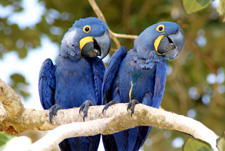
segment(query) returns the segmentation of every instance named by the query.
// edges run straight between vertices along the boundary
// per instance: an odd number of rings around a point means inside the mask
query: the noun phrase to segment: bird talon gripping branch
[[[82,110],[83,112],[83,121],[85,121],[85,117],[87,117],[88,113],[88,111],[89,107],[95,105],[89,100],[86,101],[81,105],[79,110],[79,114],[80,114]]]
[[[132,100],[128,103],[127,112],[130,108],[131,112],[131,118],[134,112],[134,109],[136,104],[140,104],[139,103],[137,100],[134,99]]]
[[[60,111],[61,108],[62,107],[56,104],[54,104],[54,105],[50,107],[49,112],[49,120],[51,124],[53,124],[52,121],[53,116],[56,116],[59,109]]]
[[[120,102],[117,102],[119,101],[113,100],[111,101],[106,104],[105,105],[102,111],[102,114],[104,114],[104,111],[108,109],[108,107],[109,107]]]

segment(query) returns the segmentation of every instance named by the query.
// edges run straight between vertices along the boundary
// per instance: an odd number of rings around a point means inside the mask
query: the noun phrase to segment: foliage
[[[8,141],[10,141],[13,137],[13,136],[5,134],[6,133],[0,132],[0,150],[4,150],[3,149]]]
[[[191,137],[185,142],[185,143],[183,147],[183,151],[211,151],[210,146],[210,145],[200,140],[195,139]]]
[[[183,4],[185,9],[188,14],[190,14],[196,12],[205,8],[214,1],[216,0],[183,0]],[[220,16],[225,16],[225,1],[224,0],[220,0],[218,5],[217,7],[217,11]],[[223,22],[224,20],[225,22],[225,17],[224,18]]]
[[[23,75],[16,73],[14,74],[13,74],[9,77],[12,79],[12,83],[10,84],[13,89],[19,94],[25,98],[29,97],[31,95],[27,92],[26,87],[30,84],[28,83],[27,82]]]
[[[205,8],[210,4],[211,0],[183,0],[184,7],[188,14],[190,14],[197,11],[201,10]]]
[[[174,61],[168,63],[168,71],[167,82],[164,97],[162,103],[162,107],[166,110],[192,117],[200,121],[218,134],[220,134],[224,131],[225,115],[225,102],[224,63],[225,49],[224,37],[225,33],[222,15],[224,15],[224,0],[220,1],[217,9],[211,6],[212,1],[208,0],[177,0],[159,0],[155,1],[149,0],[103,0],[96,0],[105,17],[110,28],[115,32],[129,34],[138,34],[150,25],[160,21],[166,20],[175,22],[179,24],[183,30],[186,40],[185,47],[180,57]],[[61,1],[59,0],[39,0],[37,5],[43,7],[40,20],[35,25],[22,27],[15,23],[10,22],[10,16],[24,11],[22,0],[12,0],[8,1],[1,1],[2,7],[7,8],[12,12],[0,18],[0,57],[4,58],[5,54],[12,52],[16,52],[21,59],[25,59],[30,51],[41,46],[40,39],[46,35],[54,42],[60,44],[63,35],[74,22],[76,20],[83,17],[96,16],[87,0],[80,1],[68,0]],[[179,151],[182,145],[177,147],[173,145],[176,138],[180,138],[184,141],[187,139],[188,135],[177,132],[152,128],[149,138],[144,146],[144,150],[168,150]],[[26,97],[26,88],[28,84],[21,74],[14,73],[11,77],[14,81],[11,85],[17,87],[19,92]],[[133,40],[125,39],[119,39],[121,45],[126,45],[128,50],[133,47]],[[116,49],[114,42],[111,49]],[[217,10],[219,10],[221,17],[218,15]],[[113,51],[109,52],[112,56]]]
[[[217,6],[217,11],[219,15],[224,17],[223,21],[225,21],[225,1],[223,0],[221,0],[219,3],[218,8]]]
[[[183,146],[183,151],[211,151],[210,145],[205,142],[202,141],[194,138],[193,137],[189,137]],[[225,132],[217,141],[217,146],[220,151],[224,151],[225,149]]]
[[[221,150],[219,151],[224,151],[225,149],[225,131],[224,133],[217,141],[217,147]]]

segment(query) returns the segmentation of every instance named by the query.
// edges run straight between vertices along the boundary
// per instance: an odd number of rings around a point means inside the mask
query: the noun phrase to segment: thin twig
[[[138,38],[137,37],[137,35],[133,35],[121,34],[115,33],[111,31],[114,36],[120,38],[134,39]]]
[[[122,34],[114,33],[109,27],[108,25],[109,32],[110,34],[110,36],[115,43],[117,48],[119,48],[121,46],[120,43],[117,38],[123,38],[132,39],[136,39],[137,37],[136,35],[132,35]],[[96,14],[98,17],[99,18],[105,22],[107,25],[107,22],[103,14],[95,1],[96,0],[88,0],[90,4],[93,9],[93,10]]]

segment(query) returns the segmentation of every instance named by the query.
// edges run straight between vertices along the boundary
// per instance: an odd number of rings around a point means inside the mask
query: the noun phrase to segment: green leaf
[[[29,85],[29,83],[28,83],[23,75],[19,73],[15,73],[10,76],[10,77],[14,82],[15,85],[19,85],[17,84],[22,83],[26,85]]]
[[[208,147],[202,146],[196,151],[211,151]]]
[[[8,135],[2,132],[0,132],[0,150],[2,150],[8,141],[9,141],[15,136]]]
[[[24,76],[18,73],[15,73],[10,76],[10,77],[12,81],[12,83],[10,85],[13,89],[17,91],[20,95],[22,95],[25,100],[27,98],[30,97],[30,94],[26,87],[27,86],[29,86],[29,84],[26,80]]]
[[[190,14],[194,12],[196,12],[205,8],[211,3],[211,0],[183,0],[183,4],[185,9],[188,14]]]
[[[225,131],[224,133],[217,141],[217,146],[221,151],[225,151]]]
[[[201,141],[202,140],[195,139],[192,137],[190,137],[185,143],[183,146],[183,151],[211,151],[211,149],[210,145],[205,142]]]
[[[208,6],[211,2],[211,0],[196,0],[197,3],[202,7]]]

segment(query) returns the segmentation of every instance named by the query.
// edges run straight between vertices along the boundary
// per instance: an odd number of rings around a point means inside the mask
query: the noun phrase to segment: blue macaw
[[[102,103],[105,104],[103,111],[113,104],[118,103],[128,103],[128,107],[131,111],[131,117],[134,111],[135,104],[140,103],[156,108],[160,106],[164,91],[166,79],[166,61],[168,61],[177,58],[181,52],[184,46],[184,36],[182,30],[176,23],[168,22],[161,22],[151,26],[146,29],[135,39],[133,48],[128,52],[126,51],[126,47],[119,48],[113,55],[107,67],[104,75],[102,91],[103,91]],[[148,126],[141,126],[115,133],[111,135],[103,135],[103,142],[106,151],[137,151],[142,146],[152,128]]]
[[[101,91],[102,83],[105,67],[101,59],[102,59],[109,53],[111,42],[108,29],[105,23],[100,19],[93,17],[77,20],[64,36],[61,43],[60,52],[55,65],[52,63],[51,59],[47,59],[44,61],[40,71],[39,80],[39,92],[41,103],[44,109],[50,109],[49,114],[50,123],[52,118],[60,108],[65,109],[76,107],[80,107],[80,111],[83,111],[83,120],[87,115],[88,107],[91,105],[100,105],[101,101]],[[100,134],[95,136],[71,138],[67,139],[61,142],[59,146],[64,151],[96,151],[98,147],[100,139]]]

